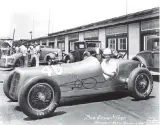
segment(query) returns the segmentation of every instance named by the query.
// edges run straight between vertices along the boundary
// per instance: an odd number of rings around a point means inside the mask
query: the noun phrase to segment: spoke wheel
[[[131,93],[131,94],[134,98],[139,100],[142,99],[147,99],[151,93],[153,88],[153,78],[149,71],[145,68],[141,67],[137,67],[139,68],[134,69],[129,76],[128,81],[128,89]]]
[[[149,85],[149,79],[147,75],[143,73],[141,74],[139,74],[136,79],[135,82],[135,86],[138,92],[142,94],[145,94]]]
[[[24,85],[21,89],[19,93],[18,98],[19,105],[21,108],[24,114],[31,118],[36,119],[38,119],[50,116],[55,110],[59,104],[61,95],[60,89],[56,81],[55,81],[51,78],[47,76],[39,76],[32,78],[25,84]]]
[[[42,110],[42,111],[46,109],[54,100],[54,91],[52,87],[48,84],[44,83],[39,83],[35,85],[30,89],[27,100],[28,100],[28,103],[32,109],[37,110]]]
[[[69,58],[67,58],[66,61],[66,63],[70,63],[71,62]]]
[[[21,65],[21,63],[19,59],[18,59],[15,64],[15,67],[20,67]]]
[[[48,65],[51,65],[52,63],[52,61],[50,57],[47,62],[48,62]]]

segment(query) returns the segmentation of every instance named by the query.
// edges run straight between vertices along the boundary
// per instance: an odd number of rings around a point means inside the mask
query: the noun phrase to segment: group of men
[[[40,46],[36,43],[34,44],[32,44],[29,46],[28,47],[22,44],[23,45],[17,46],[15,48],[15,52],[18,53],[22,53],[22,56],[25,68],[27,65],[28,67],[29,57],[30,59],[33,55],[34,56],[36,60],[36,67],[39,66],[39,62],[40,50]]]

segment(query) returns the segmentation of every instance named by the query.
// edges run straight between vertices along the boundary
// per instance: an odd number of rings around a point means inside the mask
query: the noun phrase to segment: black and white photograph
[[[160,4],[159,0],[4,0],[0,0],[0,70],[0,125],[160,125],[160,83],[159,78],[160,74],[159,67],[159,56],[160,50],[159,46],[160,36],[160,23],[159,16]]]

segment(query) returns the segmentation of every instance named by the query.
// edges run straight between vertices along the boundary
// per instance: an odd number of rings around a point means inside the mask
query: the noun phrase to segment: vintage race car
[[[14,53],[16,54],[8,55],[3,55],[0,60],[0,67],[5,68],[9,68],[13,69],[15,67],[20,67],[22,64],[23,63],[22,58],[22,53]]]
[[[61,50],[57,48],[49,48],[51,47],[41,45],[40,48],[40,53],[39,60],[40,64],[44,63],[49,64],[57,62],[63,60],[63,54],[62,50]],[[18,52],[20,53],[15,53],[11,55],[3,55],[0,60],[0,67],[2,68],[4,68],[9,69],[7,68],[14,69],[16,67],[22,67],[24,64],[24,60],[22,56],[23,56],[22,53]],[[36,65],[36,59],[35,55],[31,55],[27,54],[30,56],[28,57],[30,66],[32,66],[32,67]]]
[[[152,90],[153,86],[153,81],[152,76],[148,70],[148,69],[141,67],[140,63],[136,61],[119,59],[116,60],[117,66],[116,72],[114,76],[108,79],[104,78],[104,73],[100,63],[97,58],[93,57],[89,57],[85,59],[85,60],[73,63],[67,63],[59,65],[42,66],[38,67],[24,68],[17,68],[9,74],[9,76],[5,79],[3,89],[6,96],[10,99],[14,101],[18,101],[20,107],[24,113],[28,116],[32,118],[37,119],[49,116],[56,109],[59,104],[61,98],[70,97],[79,97],[96,94],[119,91],[129,91],[134,98],[139,99],[146,99],[150,94]]]

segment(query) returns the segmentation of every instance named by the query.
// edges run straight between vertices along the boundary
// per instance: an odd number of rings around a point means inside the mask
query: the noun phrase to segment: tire
[[[4,93],[12,102],[15,102],[18,101],[10,97],[9,92],[11,84],[11,80],[13,76],[14,71],[13,70],[5,80],[3,85],[3,89]]]
[[[70,55],[66,56],[65,63],[73,63],[74,62],[74,58],[72,54],[68,54]]]
[[[52,60],[49,56],[47,59],[47,64],[50,65],[52,64]]]
[[[17,59],[15,63],[14,67],[21,67],[22,65],[22,61],[19,59]]]
[[[86,51],[87,52],[84,52],[83,56],[83,60],[90,56],[91,56],[90,52]]]
[[[139,100],[142,99],[147,99],[152,91],[153,87],[153,80],[152,76],[149,71],[145,68],[140,67],[135,69],[134,69],[131,73],[129,77],[128,84],[128,89],[131,93],[131,94],[134,98]]]
[[[31,67],[35,67],[36,65],[36,59],[34,57],[31,62]]]
[[[52,114],[58,105],[60,100],[61,92],[60,94],[60,89],[57,83],[52,79],[47,76],[39,76],[31,79],[24,85],[20,91],[20,93],[18,97],[19,106],[21,107],[24,114],[33,119],[38,119],[46,117]],[[48,102],[47,103],[46,98],[48,98]],[[36,101],[34,100],[35,98],[36,100]]]

